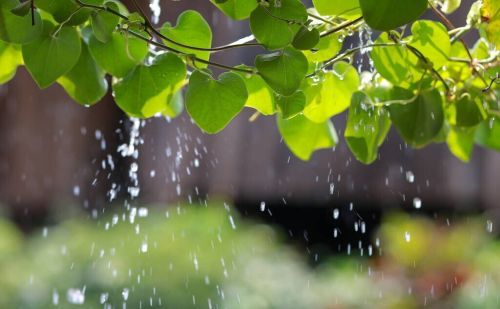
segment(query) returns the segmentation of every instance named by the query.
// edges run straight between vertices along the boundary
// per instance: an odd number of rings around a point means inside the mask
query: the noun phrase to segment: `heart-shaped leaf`
[[[239,20],[245,19],[249,17],[251,12],[256,8],[258,4],[257,1],[247,0],[209,0],[213,3],[225,14],[230,17],[234,19]]]
[[[42,34],[42,22],[39,14],[37,10],[35,10],[35,23],[33,26],[31,14],[19,16],[10,11],[19,5],[19,1],[15,0],[2,0],[0,3],[0,40],[7,42],[20,44],[24,44],[34,40]]]
[[[171,53],[157,55],[151,65],[146,65],[142,64],[137,66],[131,71],[127,75],[123,80],[113,85],[113,88],[117,105],[128,114],[136,117],[147,118],[164,111],[174,95],[184,85],[186,74],[186,67],[183,61],[178,57]]]
[[[91,105],[98,102],[106,93],[108,88],[108,84],[105,78],[105,72],[99,67],[91,56],[87,45],[82,41],[82,48],[79,60],[73,68],[69,72],[58,79],[58,83],[65,89],[72,99],[81,104],[87,105]]]
[[[104,43],[109,41],[113,32],[119,23],[120,17],[107,11],[101,10],[92,12],[91,17],[91,21],[93,32],[96,38],[100,41]],[[113,2],[106,2],[105,6],[115,11],[119,11],[119,8],[117,4]]]
[[[181,44],[198,48],[206,49],[211,48],[212,40],[212,32],[209,25],[203,17],[202,15],[195,11],[187,10],[178,17],[177,24],[174,28],[170,23],[165,23],[161,29],[161,33],[169,39]],[[167,40],[163,40],[164,44],[179,51],[189,54],[193,54],[199,58],[206,60],[209,60],[210,56],[210,51],[202,51],[180,46]],[[201,63],[196,63],[197,67],[203,68],[207,67],[207,64]]]
[[[63,27],[55,33],[53,33],[54,26],[49,22],[43,22],[44,32],[39,38],[32,42],[22,46],[22,52],[25,65],[29,72],[40,88],[46,88],[56,81],[60,77],[70,71],[78,61],[81,51],[81,41],[78,33],[74,27]]]
[[[308,50],[313,48],[318,44],[320,39],[320,35],[319,31],[315,28],[310,29],[306,28],[308,27],[302,26],[296,34],[293,40],[292,44],[296,49],[303,50]]]
[[[306,76],[308,68],[308,62],[305,56],[301,52],[291,48],[286,48],[282,51],[264,55],[258,55],[255,60],[255,65],[259,73],[269,86],[278,93],[285,96],[290,96],[299,88],[302,81]]]
[[[432,62],[435,68],[439,68],[448,62],[451,48],[450,36],[449,35],[446,28],[441,23],[425,20],[420,20],[413,23],[411,29],[413,35],[411,41],[411,45],[418,50],[427,58]]]
[[[277,119],[278,128],[286,144],[295,156],[305,161],[309,160],[313,152],[317,150],[331,148],[335,147],[338,142],[338,137],[334,127],[331,121],[320,123],[312,122],[302,115],[298,115],[287,121],[278,116]]]
[[[50,13],[56,22],[61,23],[65,23],[65,25],[79,25],[87,20],[92,10],[88,8],[79,8],[79,5],[73,0],[35,0],[36,6],[46,12]],[[103,1],[101,0],[85,0],[81,1],[87,4],[96,5],[101,5]]]
[[[276,98],[276,103],[277,107],[281,114],[282,118],[286,120],[292,118],[296,116],[303,111],[306,103],[306,97],[303,91],[300,90],[290,96],[282,96],[278,95]]]
[[[363,18],[370,27],[377,30],[386,31],[402,26],[415,20],[426,10],[429,1],[427,0],[360,0],[360,6],[363,14]]]
[[[132,37],[126,37],[118,32],[113,32],[110,39],[107,43],[103,43],[96,38],[95,35],[91,35],[89,39],[89,45],[90,53],[99,65],[101,67],[108,73],[119,78],[123,77],[138,64],[142,62],[148,53],[148,46],[146,42]]]
[[[300,0],[269,0],[268,5],[262,4],[253,11],[250,17],[250,27],[252,32],[257,40],[271,50],[282,48],[290,44],[301,25],[307,21],[307,12],[305,7]]]
[[[401,103],[391,104],[388,108],[391,120],[398,132],[406,142],[414,147],[422,147],[431,142],[440,132],[443,126],[444,120],[444,116],[442,99],[438,90],[434,89],[430,91],[425,91],[414,97],[412,92],[401,88],[394,88],[391,94],[391,101],[400,101]]]
[[[188,90],[186,94],[186,108],[190,116],[201,129],[206,132],[212,134],[221,131],[243,108],[248,97],[248,93],[242,78],[237,73],[228,72],[221,74],[218,80],[213,79],[208,73],[199,71],[194,71],[190,77]]]

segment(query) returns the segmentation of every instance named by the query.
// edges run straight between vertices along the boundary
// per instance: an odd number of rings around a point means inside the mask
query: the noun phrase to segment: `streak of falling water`
[[[131,199],[138,197],[140,190],[138,175],[139,167],[137,161],[139,154],[138,146],[144,142],[140,136],[140,129],[143,124],[140,119],[136,118],[130,118],[131,123],[132,123],[129,134],[130,136],[128,143],[124,143],[118,146],[117,150],[121,155],[122,157],[126,158],[128,157],[134,160],[130,165],[128,175],[131,183],[127,189],[127,191]]]
[[[364,70],[368,70],[369,72],[373,72],[374,68],[373,62],[370,57],[367,57],[367,55],[373,48],[370,46],[373,45],[372,34],[372,30],[368,26],[364,25],[360,27],[358,34],[359,34],[359,46],[361,47],[360,52],[360,56],[358,68],[358,71],[361,72]],[[365,68],[365,60],[369,59],[368,68]]]
[[[161,16],[161,11],[160,0],[150,0],[149,8],[151,9],[152,13],[152,22],[156,24],[157,23],[159,22],[160,14]]]

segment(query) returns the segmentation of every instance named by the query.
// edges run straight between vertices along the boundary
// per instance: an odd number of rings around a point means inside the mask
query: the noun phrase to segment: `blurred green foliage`
[[[399,214],[386,217],[374,241],[372,257],[336,256],[313,269],[307,265],[296,251],[283,244],[279,233],[267,226],[247,222],[238,218],[236,213],[227,207],[181,207],[146,213],[144,209],[135,209],[123,215],[93,220],[69,220],[26,236],[7,220],[0,221],[0,308],[125,308],[214,308],[416,308],[431,304],[437,308],[493,308],[499,306],[497,292],[500,288],[500,244],[490,238],[482,221],[474,219],[449,225]]]

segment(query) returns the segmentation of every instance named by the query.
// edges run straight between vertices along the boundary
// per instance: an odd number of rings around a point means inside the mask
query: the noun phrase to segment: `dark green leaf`
[[[296,116],[303,111],[306,101],[306,97],[304,93],[300,90],[290,96],[282,96],[278,95],[276,98],[276,103],[277,107],[281,114],[281,117],[286,120],[292,118]]]
[[[253,11],[250,17],[250,28],[257,40],[271,50],[282,48],[292,43],[294,36],[300,28],[301,24],[306,22],[307,18],[307,13],[306,9],[300,0],[270,0],[268,6],[260,5]]]
[[[291,48],[287,48],[282,51],[264,55],[258,55],[255,60],[255,66],[262,77],[271,88],[278,93],[285,96],[291,95],[298,89],[308,70],[308,63],[306,57],[300,52]]]
[[[93,34],[89,39],[89,49],[91,54],[98,64],[101,67],[108,73],[116,77],[123,77],[138,64],[142,62],[148,53],[148,47],[147,43],[138,39],[132,37],[128,37],[117,32],[113,32],[110,39],[107,43],[101,43]]]
[[[69,72],[78,61],[81,51],[81,43],[79,35],[75,28],[71,27],[62,27],[58,32],[54,34],[54,26],[49,22],[44,22],[44,34],[34,41],[22,46],[22,52],[25,65],[29,72],[40,88],[46,88],[56,81],[61,76]]]
[[[80,104],[89,105],[96,103],[106,94],[108,87],[104,71],[98,67],[88,50],[88,46],[82,41],[82,48],[79,60],[73,68],[69,72],[58,79],[58,83],[63,87],[70,96],[73,99]]]
[[[450,117],[449,118],[450,124],[461,127],[472,127],[477,125],[484,120],[487,116],[486,112],[482,104],[481,96],[479,95],[474,98],[467,94],[457,100],[450,105],[449,110]]]
[[[377,30],[386,31],[402,26],[415,20],[426,10],[429,1],[427,0],[360,0],[360,6],[366,23],[372,28]]]
[[[31,11],[31,1],[25,1],[27,2],[22,2],[12,9],[11,10],[12,13],[18,16],[24,16],[28,15]]]
[[[398,132],[408,144],[414,147],[422,147],[431,142],[439,133],[443,125],[444,121],[443,105],[441,96],[438,90],[425,91],[415,97],[411,91],[399,88],[394,88],[391,94],[392,103],[388,106],[391,120]],[[401,102],[396,103],[398,100]]]
[[[304,26],[302,26],[296,34],[293,40],[292,44],[296,49],[303,50],[309,50],[315,47],[319,42],[320,38],[320,34],[318,30],[316,28],[310,29]]]
[[[113,85],[113,88],[117,105],[128,114],[136,117],[147,118],[159,113],[164,112],[172,98],[184,84],[186,75],[186,67],[183,61],[178,57],[171,53],[157,55],[151,65],[140,64],[127,74],[125,78],[119,82]]]
[[[247,101],[248,95],[243,79],[237,73],[228,72],[221,74],[218,80],[213,79],[207,72],[196,71],[192,73],[189,82],[189,87],[186,96],[186,109],[197,125],[204,131],[212,134],[221,131],[242,109]]]
[[[120,20],[120,17],[116,15],[109,12],[100,10],[92,12],[91,17],[91,21],[93,32],[96,38],[100,41],[104,43],[108,42],[111,38],[113,32],[117,26]],[[105,6],[116,11],[119,11],[119,8],[117,4],[113,2],[106,2]]]
[[[19,5],[19,1],[15,0],[2,0],[0,3],[0,40],[7,42],[20,44],[24,44],[34,40],[40,36],[42,32],[42,22],[39,14],[37,10],[35,12],[35,24],[32,26],[32,18],[30,13],[24,16],[18,16],[10,11]]]
[[[92,9],[86,8],[80,8],[78,4],[73,0],[35,0],[36,6],[45,11],[51,14],[55,21],[59,23],[64,23],[67,25],[78,25],[84,23],[88,19]],[[102,4],[102,0],[83,0],[82,2],[89,4],[98,5]]]

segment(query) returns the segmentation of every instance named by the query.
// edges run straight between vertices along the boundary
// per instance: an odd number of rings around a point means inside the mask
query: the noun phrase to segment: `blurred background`
[[[30,308],[81,305],[90,308],[146,307],[255,308],[343,308],[372,306],[406,308],[426,306],[444,308],[500,308],[496,292],[500,284],[500,268],[494,265],[500,256],[500,245],[496,240],[500,216],[498,175],[500,171],[500,154],[476,147],[470,163],[466,164],[453,157],[444,145],[433,145],[421,150],[409,149],[393,131],[381,149],[379,159],[369,167],[358,163],[342,141],[335,149],[317,152],[308,163],[293,157],[281,140],[273,117],[260,117],[254,122],[248,121],[253,111],[245,111],[222,132],[214,136],[204,135],[185,114],[176,119],[155,118],[143,121],[128,119],[114,104],[110,94],[96,106],[84,107],[73,102],[57,84],[41,92],[24,69],[20,67],[14,80],[0,87],[0,216],[0,308]],[[249,34],[247,23],[230,21],[207,0],[163,0],[159,24],[169,20],[172,24],[185,9],[197,9],[209,21],[214,32],[214,45],[227,44]],[[252,64],[255,51],[244,49],[215,54],[213,59],[231,65]],[[450,19],[461,26],[473,1],[466,0]],[[341,116],[333,119],[339,136],[343,135],[345,119]],[[354,35],[346,41],[345,47],[359,43]],[[140,1],[146,10],[159,1]]]

